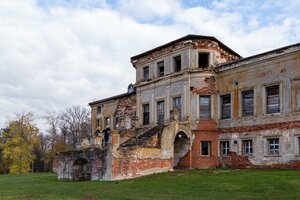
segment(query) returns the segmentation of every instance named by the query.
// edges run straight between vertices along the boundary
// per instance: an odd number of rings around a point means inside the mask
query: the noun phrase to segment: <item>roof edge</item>
[[[134,94],[136,94],[135,90],[134,92],[130,92],[124,93],[117,95],[102,99],[88,103],[89,107],[90,106],[97,104],[102,103],[113,100],[125,97],[130,96]]]
[[[150,54],[151,53],[160,50],[178,42],[185,40],[194,39],[208,39],[216,41],[219,45],[227,51],[231,53],[240,58],[242,58],[243,57],[224,44],[216,38],[212,36],[197,35],[191,34],[189,34],[185,36],[172,41],[157,47],[149,50],[145,52],[131,57],[130,60],[132,61],[143,57]]]

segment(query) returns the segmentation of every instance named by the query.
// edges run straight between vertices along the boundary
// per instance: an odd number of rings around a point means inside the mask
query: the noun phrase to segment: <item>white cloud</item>
[[[25,111],[34,111],[39,117],[48,111],[60,110],[76,104],[85,105],[89,102],[98,99],[125,92],[128,84],[135,81],[135,72],[130,62],[130,57],[190,33],[215,36],[234,50],[245,56],[296,42],[300,39],[300,24],[299,17],[291,16],[283,8],[276,22],[272,20],[268,23],[261,21],[261,14],[254,11],[244,12],[240,10],[250,9],[252,5],[246,3],[249,7],[238,8],[234,11],[225,9],[229,1],[211,8],[202,6],[187,7],[181,2],[175,0],[151,1],[139,1],[135,0],[119,1],[114,5],[110,5],[107,1],[86,0],[82,1],[78,0],[71,5],[67,3],[44,1],[44,5],[38,5],[36,1],[2,0],[0,4],[0,76],[0,127],[16,112]],[[274,18],[278,15],[274,14],[269,18]]]

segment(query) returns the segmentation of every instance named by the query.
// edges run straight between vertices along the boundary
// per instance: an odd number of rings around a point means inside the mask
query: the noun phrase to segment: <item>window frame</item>
[[[179,113],[178,118],[181,119],[182,115],[182,97],[180,96],[175,96],[177,97],[173,97],[172,100],[172,107],[173,111],[175,108],[179,110]],[[180,109],[178,109],[179,107],[178,106],[174,106],[174,103],[175,99],[180,99],[179,103],[180,101]]]
[[[104,118],[105,128],[108,124],[109,127],[111,127],[111,120],[110,116]]]
[[[232,117],[232,99],[231,94],[222,94],[224,95],[220,95],[220,119],[222,120],[231,119]],[[229,105],[230,103],[229,110],[229,116],[225,117],[227,116],[224,116],[224,97],[228,97],[230,98],[230,102]]]
[[[269,138],[267,139],[268,149],[268,155],[272,156],[276,156],[280,155],[280,138]],[[277,139],[278,143],[272,143],[271,145],[271,141],[276,141]],[[272,150],[271,146],[274,147]],[[278,147],[278,148],[274,148],[276,147]]]
[[[265,89],[265,100],[266,114],[277,114],[281,112],[281,105],[280,90],[280,86],[279,84],[275,84],[275,85],[266,86]],[[274,105],[276,104],[269,104],[270,98],[269,100],[269,96],[278,96],[278,103],[276,105],[278,105],[278,107],[276,111],[272,111],[268,109],[270,109],[270,105]],[[277,95],[269,95],[270,90],[276,88],[278,89],[278,91]]]
[[[230,141],[228,140],[223,140],[225,141],[220,141],[220,155],[225,156],[227,156],[229,154],[230,150]],[[223,144],[226,144],[224,148]],[[225,153],[223,153],[223,150],[225,150]]]
[[[208,52],[198,52],[198,68],[205,69],[209,67],[209,62],[210,64],[209,60],[210,62],[210,53]],[[207,61],[207,65],[205,66],[200,66],[200,63],[202,59],[200,59],[200,56],[201,54],[207,56],[206,61]]]
[[[200,155],[206,157],[210,157],[211,155],[211,150],[212,142],[210,141],[200,141],[200,146],[201,148]],[[209,144],[207,146],[207,154],[203,154],[203,147],[204,149],[203,144],[205,143]]]
[[[157,101],[156,105],[157,121],[157,125],[164,125],[165,119],[165,102],[164,100],[160,100],[158,101]],[[162,111],[162,113],[164,114],[160,115],[159,104],[162,103],[162,108],[163,106]],[[162,116],[161,122],[163,123],[160,123],[160,117],[158,116]]]
[[[150,123],[150,104],[148,103],[146,103],[142,105],[143,117],[143,125],[149,125]],[[148,109],[148,112],[145,112],[145,108],[147,105]],[[147,120],[148,121],[145,120],[146,118]]]
[[[100,105],[96,107],[96,114],[98,115],[102,114],[102,105]]]
[[[143,67],[143,81],[146,82],[150,80],[150,70],[149,66],[145,66],[147,67]],[[146,76],[147,73],[147,78]]]
[[[212,99],[211,95],[199,95],[199,120],[211,120],[212,118],[212,110],[211,108],[212,106],[211,101],[212,101],[211,97]],[[208,108],[208,112],[207,113],[209,114],[207,118],[203,117],[202,118],[201,111],[201,110],[205,110],[200,108],[202,107],[202,108],[206,105],[201,104],[201,98],[209,98]]]
[[[242,155],[251,156],[253,155],[253,139],[246,139],[242,140]]]
[[[182,71],[182,56],[180,55],[176,55],[178,56],[174,56],[173,59],[173,70],[174,72],[178,72]],[[178,60],[180,60],[180,66],[178,66]]]
[[[254,89],[251,89],[247,90],[241,91],[241,116],[244,117],[249,117],[254,116],[255,110],[255,94]],[[253,97],[252,95],[252,107],[251,111],[252,111],[250,114],[246,113],[245,102],[245,95],[250,94],[248,93],[252,93]]]
[[[161,62],[157,62],[157,77],[161,77],[165,76],[165,66],[164,61],[159,61]],[[161,68],[163,68],[162,75],[161,72]]]

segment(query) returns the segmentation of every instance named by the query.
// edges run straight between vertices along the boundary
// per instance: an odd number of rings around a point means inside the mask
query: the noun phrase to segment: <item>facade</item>
[[[300,168],[300,44],[292,45],[246,58],[242,57],[214,37],[194,35],[188,35],[131,58],[131,62],[136,70],[136,82],[128,87],[127,93],[90,103],[92,115],[92,130],[94,137],[89,148],[73,152],[71,160],[69,153],[60,153],[57,162],[57,170],[61,179],[78,179],[78,177],[88,177],[94,180],[114,180],[173,170],[175,168],[209,168],[226,166],[236,168]],[[103,128],[108,125],[112,130],[109,147],[103,147]],[[93,154],[94,159],[90,159],[90,155],[97,148],[98,157]],[[84,164],[75,165],[78,159],[84,159]]]

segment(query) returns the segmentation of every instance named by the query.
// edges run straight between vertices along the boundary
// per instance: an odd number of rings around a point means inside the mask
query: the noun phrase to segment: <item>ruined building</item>
[[[168,171],[178,168],[210,168],[226,166],[236,168],[300,168],[300,43],[256,55],[244,58],[215,38],[206,36],[194,35],[189,35],[130,58],[131,62],[136,71],[136,83],[127,87],[129,92],[90,103],[92,115],[92,130],[94,137],[88,148],[70,152],[61,153],[58,157],[55,168],[59,175],[59,179],[78,179],[85,178],[95,180],[115,180]],[[107,124],[112,129],[109,146],[102,146],[103,135],[102,131]]]

